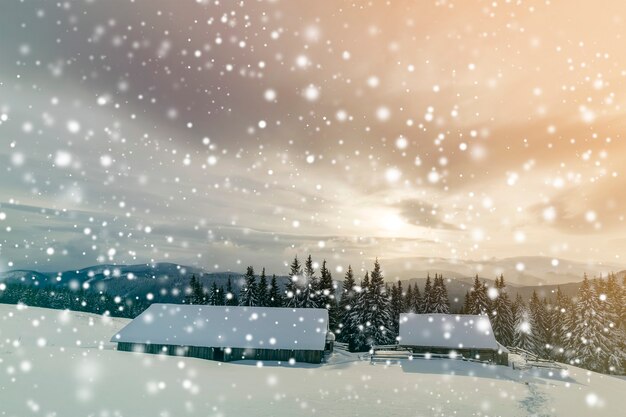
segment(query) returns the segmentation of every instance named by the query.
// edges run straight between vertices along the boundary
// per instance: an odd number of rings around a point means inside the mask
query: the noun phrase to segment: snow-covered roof
[[[153,304],[117,333],[110,341],[117,342],[163,344],[208,347],[255,348],[302,350],[323,350],[328,326],[328,313],[327,309],[250,307],[235,307],[196,305]]]
[[[399,344],[407,346],[424,346],[456,349],[465,348],[498,350],[498,344],[493,334],[491,324],[487,316],[475,315],[429,314],[418,314],[408,313],[400,315],[400,337]]]

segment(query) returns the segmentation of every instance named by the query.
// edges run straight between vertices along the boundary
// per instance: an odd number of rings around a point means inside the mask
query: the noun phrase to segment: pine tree
[[[195,304],[207,304],[208,302],[208,296],[204,286],[203,285],[200,278],[198,278],[196,282],[197,282],[196,286],[194,290],[194,294]]]
[[[305,262],[304,273],[304,281],[300,289],[300,294],[298,298],[298,307],[305,308],[318,308],[317,299],[318,283],[316,278],[311,255],[310,254]]]
[[[415,313],[414,306],[414,299],[412,286],[409,282],[407,289],[404,299],[403,312],[408,313]]]
[[[364,278],[361,283],[357,288],[354,304],[348,315],[346,326],[355,330],[348,335],[349,351],[361,351],[369,349],[368,342],[369,323],[367,323],[366,314],[370,307],[369,293],[370,281],[368,272],[366,272]]]
[[[259,282],[256,288],[257,305],[263,307],[269,306],[268,284],[264,267],[260,276]]]
[[[219,305],[220,299],[220,294],[219,289],[215,280],[214,280],[212,284],[208,299],[208,304],[214,306]]]
[[[405,303],[403,296],[403,291],[401,281],[397,281],[396,285],[392,287],[391,294],[391,306],[393,329],[394,333],[398,335],[399,329],[399,323],[400,315],[403,311]]]
[[[442,275],[435,275],[434,284],[432,289],[431,306],[431,313],[438,313],[449,314],[449,303],[448,294],[443,277]]]
[[[572,309],[572,304],[570,299],[564,295],[559,286],[557,287],[556,298],[549,312],[549,330],[552,349],[549,355],[552,358],[558,360],[562,360],[566,357],[567,335],[569,331],[567,327],[568,317],[571,313]]]
[[[270,286],[270,290],[268,295],[269,299],[269,306],[274,307],[283,307],[283,298],[280,292],[277,282],[275,273],[273,274]]]
[[[189,304],[205,304],[208,300],[204,292],[204,288],[201,283],[200,280],[195,277],[195,274],[193,274],[190,280],[189,287],[186,291],[188,293],[186,297],[185,302]]]
[[[318,290],[317,301],[320,308],[326,308],[330,311],[335,303],[335,290],[333,284],[332,277],[331,273],[326,266],[326,260],[323,260],[322,266],[320,270],[320,279],[318,285]]]
[[[334,332],[338,330],[339,324],[341,319],[335,294],[335,289],[332,278],[332,275],[330,271],[326,266],[326,260],[324,260],[320,271],[320,278],[318,286],[318,293],[317,303],[320,308],[326,308],[329,313],[329,329]]]
[[[226,305],[226,301],[224,287],[222,286],[220,286],[218,291],[217,304],[215,305],[222,306]]]
[[[258,305],[256,280],[254,275],[254,271],[252,266],[248,266],[245,276],[245,281],[244,286],[240,289],[239,306],[256,306]]]
[[[493,300],[492,305],[493,308],[491,316],[491,321],[495,337],[498,342],[505,346],[511,346],[513,343],[513,338],[515,323],[514,316],[512,310],[511,302],[505,289],[504,277],[501,274],[500,279],[496,279],[495,285],[498,292],[497,297]]]
[[[621,326],[622,330],[626,332],[626,273],[623,277],[623,280],[621,290],[621,310],[620,314],[621,320]]]
[[[231,277],[229,276],[228,278],[225,297],[226,298],[225,303],[226,306],[235,306],[239,305],[239,301],[233,289],[232,284]]]
[[[300,296],[301,292],[299,282],[303,280],[303,273],[301,265],[296,255],[293,261],[290,266],[290,270],[289,275],[290,278],[286,285],[285,294],[285,307],[298,307],[299,305],[298,300]]]
[[[472,303],[472,299],[471,295],[469,291],[466,291],[466,293],[464,297],[464,302],[460,312],[463,314],[470,314],[470,306]]]
[[[521,296],[518,293],[515,303],[515,330],[514,334],[513,345],[517,347],[528,351],[533,352],[536,346],[535,338],[533,332],[533,326],[532,317]]]
[[[418,287],[417,281],[414,286],[412,304],[413,308],[412,306],[413,311],[417,313],[418,312],[423,311],[423,298],[420,292],[419,285]]]
[[[478,275],[476,275],[473,286],[470,291],[469,304],[467,310],[467,314],[488,314],[489,309],[486,285],[480,282]]]
[[[605,292],[599,296],[600,304],[600,309],[602,313],[602,320],[606,336],[607,351],[605,353],[606,358],[605,371],[616,374],[621,374],[626,371],[626,334],[620,325],[621,301],[621,289],[618,283],[615,274],[611,273],[607,278],[604,288]]]
[[[197,286],[197,281],[194,273],[191,278],[188,286],[185,291],[186,294],[184,302],[187,304],[196,304],[195,294],[195,290]]]
[[[349,265],[344,278],[341,297],[339,301],[338,312],[340,318],[338,340],[344,343],[349,343],[350,339],[356,332],[356,326],[350,319],[351,310],[353,309],[357,294],[355,290],[355,282],[352,267]]]
[[[374,268],[370,276],[370,280],[369,289],[366,295],[368,299],[369,309],[365,311],[365,320],[367,329],[366,334],[367,343],[369,346],[376,345],[383,345],[393,343],[396,335],[393,331],[392,317],[391,316],[389,299],[384,290],[384,279],[377,259],[374,264]]]
[[[428,274],[424,289],[424,293],[422,299],[422,306],[418,313],[427,314],[432,312],[432,301],[433,303],[432,285],[430,275]]]
[[[535,346],[533,350],[537,355],[545,356],[547,352],[546,344],[548,346],[547,327],[547,313],[545,305],[539,298],[536,292],[534,290],[529,303],[529,310],[532,318],[534,339],[535,339]]]
[[[572,355],[573,362],[582,366],[588,369],[601,371],[605,364],[606,354],[610,348],[607,343],[599,307],[599,301],[594,288],[585,275],[577,295],[570,321],[571,336],[568,345],[568,349]]]

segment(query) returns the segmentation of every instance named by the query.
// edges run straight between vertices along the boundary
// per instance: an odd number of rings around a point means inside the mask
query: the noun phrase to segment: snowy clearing
[[[91,314],[34,308],[19,308],[14,305],[0,305],[0,416],[205,416],[263,416],[326,415],[365,416],[374,415],[397,416],[614,416],[621,415],[626,381],[568,366],[567,376],[547,370],[515,371],[510,368],[449,360],[413,360],[387,366],[359,360],[359,356],[338,350],[325,365],[279,365],[271,362],[260,366],[254,362],[221,363],[196,359],[118,352],[108,340],[127,323],[126,319],[104,318]]]

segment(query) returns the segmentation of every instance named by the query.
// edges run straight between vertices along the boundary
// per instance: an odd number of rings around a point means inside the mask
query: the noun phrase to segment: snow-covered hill
[[[113,319],[89,314],[0,304],[0,416],[168,416],[292,416],[297,415],[384,416],[613,416],[622,415],[625,404],[626,381],[572,367],[565,373],[545,371],[519,371],[500,366],[488,366],[451,360],[417,360],[389,366],[360,361],[357,355],[339,351],[324,365],[281,365],[266,363],[260,366],[253,362],[222,363],[193,359],[117,352],[108,339],[128,322],[124,319]]]

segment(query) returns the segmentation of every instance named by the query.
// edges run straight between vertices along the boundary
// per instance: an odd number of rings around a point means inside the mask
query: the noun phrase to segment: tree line
[[[422,290],[416,283],[405,288],[400,280],[394,284],[386,283],[377,259],[371,272],[367,271],[358,282],[350,265],[345,273],[342,292],[336,296],[336,287],[325,260],[321,265],[318,276],[310,254],[302,265],[296,256],[290,265],[289,280],[282,292],[274,274],[269,283],[264,268],[259,277],[255,276],[253,267],[248,267],[240,291],[234,291],[230,279],[226,289],[215,285],[206,290],[193,276],[185,303],[201,304],[307,308],[325,308],[329,310],[330,330],[336,334],[337,340],[348,344],[351,351],[366,351],[373,345],[394,344],[398,339],[400,313],[439,314],[453,313],[483,315],[489,316],[496,340],[504,346],[515,346],[540,356],[607,373],[626,373],[626,276],[621,286],[613,273],[605,279],[590,279],[585,275],[577,295],[573,299],[565,295],[559,288],[553,298],[541,298],[535,291],[527,304],[518,293],[514,300],[510,299],[502,274],[490,288],[476,276],[473,285],[467,292],[461,310],[451,311],[446,282],[442,275],[428,276]]]
[[[29,306],[56,309],[66,309],[83,312],[127,318],[134,318],[146,309],[151,303],[135,297],[131,298],[111,295],[104,292],[86,291],[82,288],[75,290],[65,287],[46,287],[17,283],[7,285],[4,290],[0,292],[0,303],[7,304],[24,304]]]

